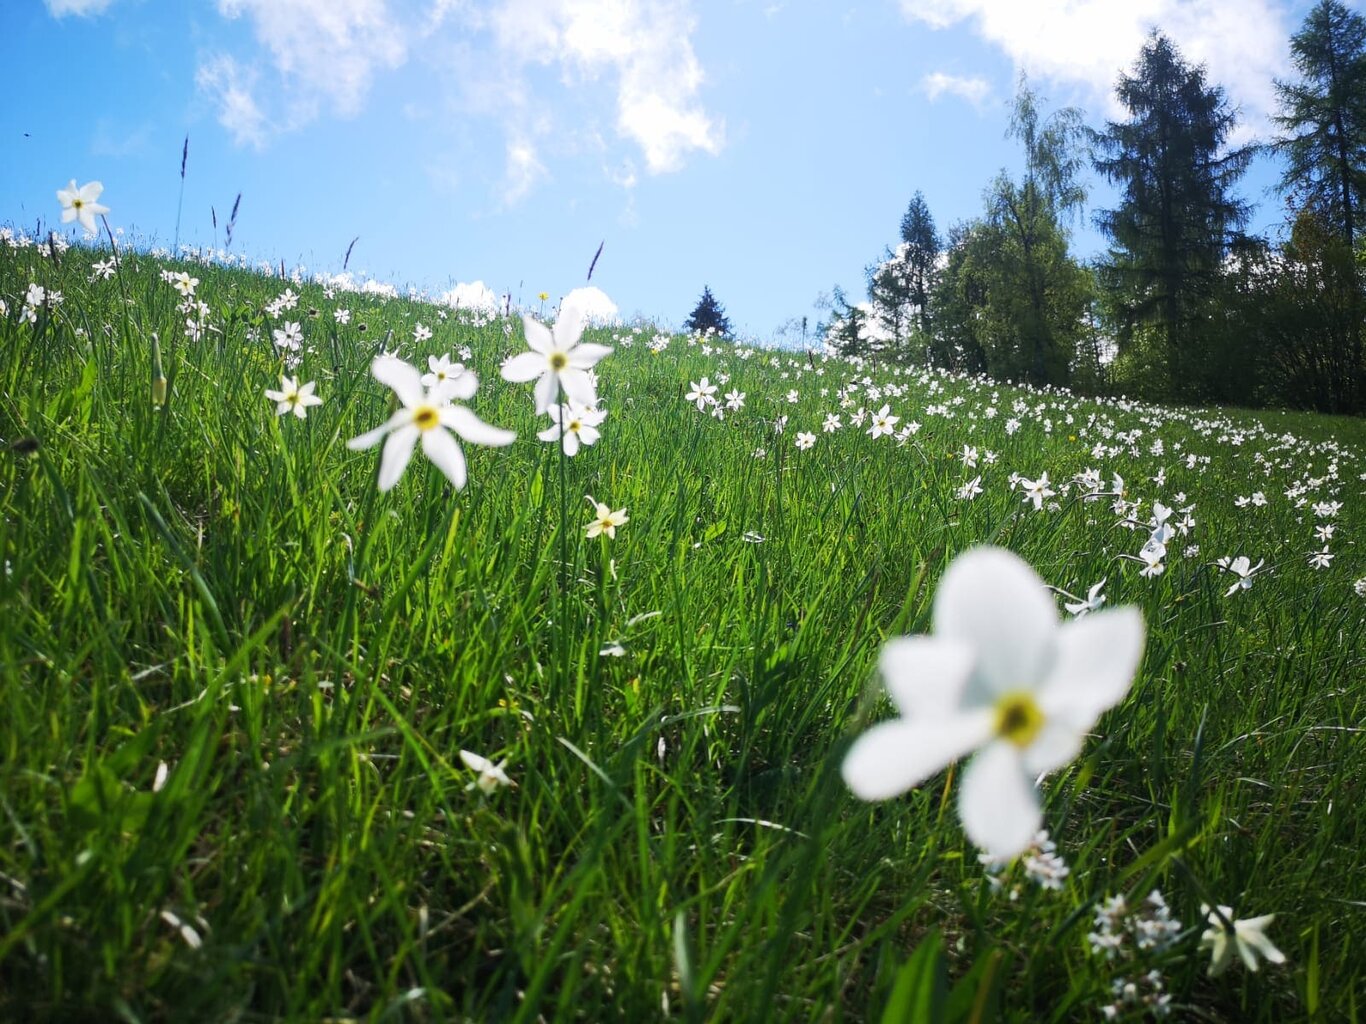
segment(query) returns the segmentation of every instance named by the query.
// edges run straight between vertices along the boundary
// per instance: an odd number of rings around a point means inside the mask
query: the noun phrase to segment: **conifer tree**
[[[1297,83],[1276,82],[1282,112],[1275,119],[1284,133],[1275,144],[1288,161],[1281,185],[1297,193],[1299,204],[1308,207],[1341,235],[1350,250],[1363,231],[1363,211],[1366,207],[1366,18],[1348,9],[1340,0],[1321,0],[1307,16],[1301,29],[1291,40],[1292,59],[1301,77]]]
[[[708,286],[704,286],[704,292],[684,325],[684,330],[690,332],[706,333],[709,329],[717,336],[729,338],[732,332],[730,324],[723,307],[713,296]]]
[[[1159,374],[1166,379],[1149,381],[1154,390],[1198,398],[1210,309],[1228,244],[1247,216],[1247,206],[1230,193],[1252,156],[1251,148],[1225,148],[1237,120],[1220,87],[1207,85],[1203,66],[1189,66],[1169,39],[1155,31],[1143,46],[1132,74],[1121,74],[1116,92],[1131,116],[1126,122],[1111,122],[1097,138],[1096,170],[1122,190],[1118,208],[1100,213],[1097,223],[1113,242],[1102,274],[1120,315],[1119,342],[1143,357],[1150,376]]]

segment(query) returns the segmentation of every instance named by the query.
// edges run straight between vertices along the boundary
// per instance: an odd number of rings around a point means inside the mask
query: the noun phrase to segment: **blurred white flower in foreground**
[[[488,796],[500,788],[510,787],[514,784],[504,771],[506,761],[495,763],[478,754],[462,749],[459,755],[464,764],[472,770],[478,773],[477,781],[468,784],[467,789],[471,790],[477,787]]]
[[[322,399],[313,394],[316,382],[311,381],[299,386],[296,378],[282,374],[280,391],[266,390],[265,397],[277,403],[276,411],[277,417],[292,412],[297,418],[306,419],[308,408],[322,404]]]
[[[61,222],[66,224],[76,219],[86,231],[93,233],[97,232],[96,216],[109,212],[109,208],[96,202],[103,190],[102,182],[93,181],[79,187],[72,178],[67,189],[57,190],[56,195],[62,207]]]
[[[1230,964],[1235,950],[1250,972],[1258,969],[1257,953],[1273,964],[1283,964],[1287,958],[1264,934],[1264,929],[1274,920],[1275,914],[1235,921],[1230,907],[1219,905],[1217,915],[1206,905],[1202,904],[1201,911],[1209,926],[1202,935],[1200,946],[1212,950],[1212,960],[1208,974],[1215,976],[1223,972]]]
[[[980,751],[963,772],[958,810],[969,839],[995,858],[1010,858],[1025,850],[1042,825],[1042,812],[1033,779],[1072,761],[1099,715],[1126,695],[1144,647],[1144,624],[1137,607],[1103,610],[1061,624],[1049,590],[1019,556],[999,548],[979,547],[961,554],[947,570],[939,586],[933,609],[934,636],[903,637],[889,641],[882,650],[879,669],[902,718],[876,725],[856,740],[842,764],[842,774],[857,797],[876,801],[899,795],[959,758]]]
[[[536,413],[542,414],[548,411],[561,389],[568,399],[584,407],[594,407],[598,402],[589,370],[601,359],[612,352],[611,348],[603,345],[579,342],[585,325],[583,313],[576,305],[565,304],[552,330],[530,317],[523,317],[528,351],[511,357],[502,366],[502,377],[511,382],[526,382],[539,378],[535,391]]]
[[[466,463],[460,445],[448,430],[468,442],[493,446],[505,446],[515,441],[516,433],[487,424],[466,407],[450,404],[451,383],[443,384],[424,392],[419,371],[408,363],[391,356],[379,356],[372,362],[372,372],[377,380],[393,389],[402,406],[385,424],[347,442],[348,449],[366,450],[386,439],[381,459],[378,483],[380,491],[389,491],[401,477],[420,437],[424,452],[458,491],[466,482]],[[473,374],[466,373],[457,382],[469,379],[470,390],[477,385]]]

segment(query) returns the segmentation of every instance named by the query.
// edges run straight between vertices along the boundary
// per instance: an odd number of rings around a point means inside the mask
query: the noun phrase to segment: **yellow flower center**
[[[80,209],[84,205],[82,200],[79,197],[72,200],[72,207],[76,209]]]
[[[577,419],[571,419],[567,429],[571,432],[578,433],[581,427],[581,422]]]
[[[413,422],[420,430],[425,431],[431,430],[439,424],[439,413],[435,407],[428,405],[418,406],[414,413]]]
[[[1045,721],[1043,713],[1032,695],[1026,692],[1016,691],[1002,695],[996,702],[994,732],[999,736],[1022,748],[1029,746],[1037,736]]]
[[[556,351],[549,356],[549,365],[553,371],[559,372],[565,369],[568,365],[568,357],[564,352]]]

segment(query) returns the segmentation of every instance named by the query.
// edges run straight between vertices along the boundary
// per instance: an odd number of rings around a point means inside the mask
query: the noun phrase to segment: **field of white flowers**
[[[571,295],[557,315],[451,308],[383,288],[248,267],[223,252],[148,252],[112,242],[94,191],[72,184],[61,199],[70,219],[104,232],[84,246],[0,229],[0,1018],[55,1021],[584,1020],[790,1021],[1355,1020],[1366,1001],[1366,570],[1362,423],[1139,405],[631,327],[588,325]]]

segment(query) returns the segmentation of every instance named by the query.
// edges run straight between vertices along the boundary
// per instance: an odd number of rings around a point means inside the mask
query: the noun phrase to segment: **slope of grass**
[[[1096,403],[929,373],[660,337],[648,328],[591,331],[616,351],[597,366],[604,436],[570,461],[537,438],[530,388],[499,379],[501,361],[523,348],[520,322],[126,252],[116,277],[91,272],[101,252],[0,246],[0,828],[0,1017],[29,1020],[848,1020],[917,1019],[1039,1021],[1096,1020],[1119,982],[1157,972],[1177,1020],[1353,1020],[1363,996],[1363,721],[1362,474],[1361,450],[1317,419]],[[891,714],[873,670],[886,637],[928,631],[936,582],[955,554],[981,542],[1016,550],[1052,585],[1079,597],[1104,577],[1108,605],[1137,604],[1148,622],[1147,652],[1128,699],[1104,717],[1079,759],[1044,782],[1047,824],[1071,873],[1047,889],[1016,864],[992,882],[956,823],[954,770],[891,802],[860,805],[838,777],[841,756],[860,729]],[[419,452],[393,492],[376,492],[377,451],[349,452],[344,442],[385,421],[393,399],[368,373],[381,349],[415,361],[464,348],[481,384],[469,408],[520,437],[504,450],[465,445],[471,482],[458,494]],[[1239,918],[1278,913],[1269,933],[1289,963],[1208,978],[1200,903],[1230,904]],[[1102,900],[1123,893],[1135,904],[1159,888],[1182,932],[1170,949],[1105,956],[1087,940]],[[1143,577],[1136,561],[1156,501],[1191,512],[1160,576]],[[265,399],[284,371],[315,382],[323,403],[300,421]],[[718,419],[683,398],[704,375],[746,398]],[[199,339],[190,341],[167,267],[197,276]],[[461,749],[505,762],[516,787],[483,792]],[[874,438],[850,421],[887,403],[915,435]],[[587,539],[588,495],[630,515],[615,537]],[[1058,492],[1037,512],[1008,478],[1047,472]],[[1214,559],[1241,553],[1268,564],[1246,591]],[[305,347],[290,370],[271,335],[299,321]],[[169,386],[164,407],[151,402],[155,333]],[[1105,497],[1087,500],[1074,475],[1101,471]],[[24,315],[31,283],[63,294]],[[300,297],[294,310],[267,310],[287,288]],[[980,474],[983,494],[966,501],[957,489]]]

